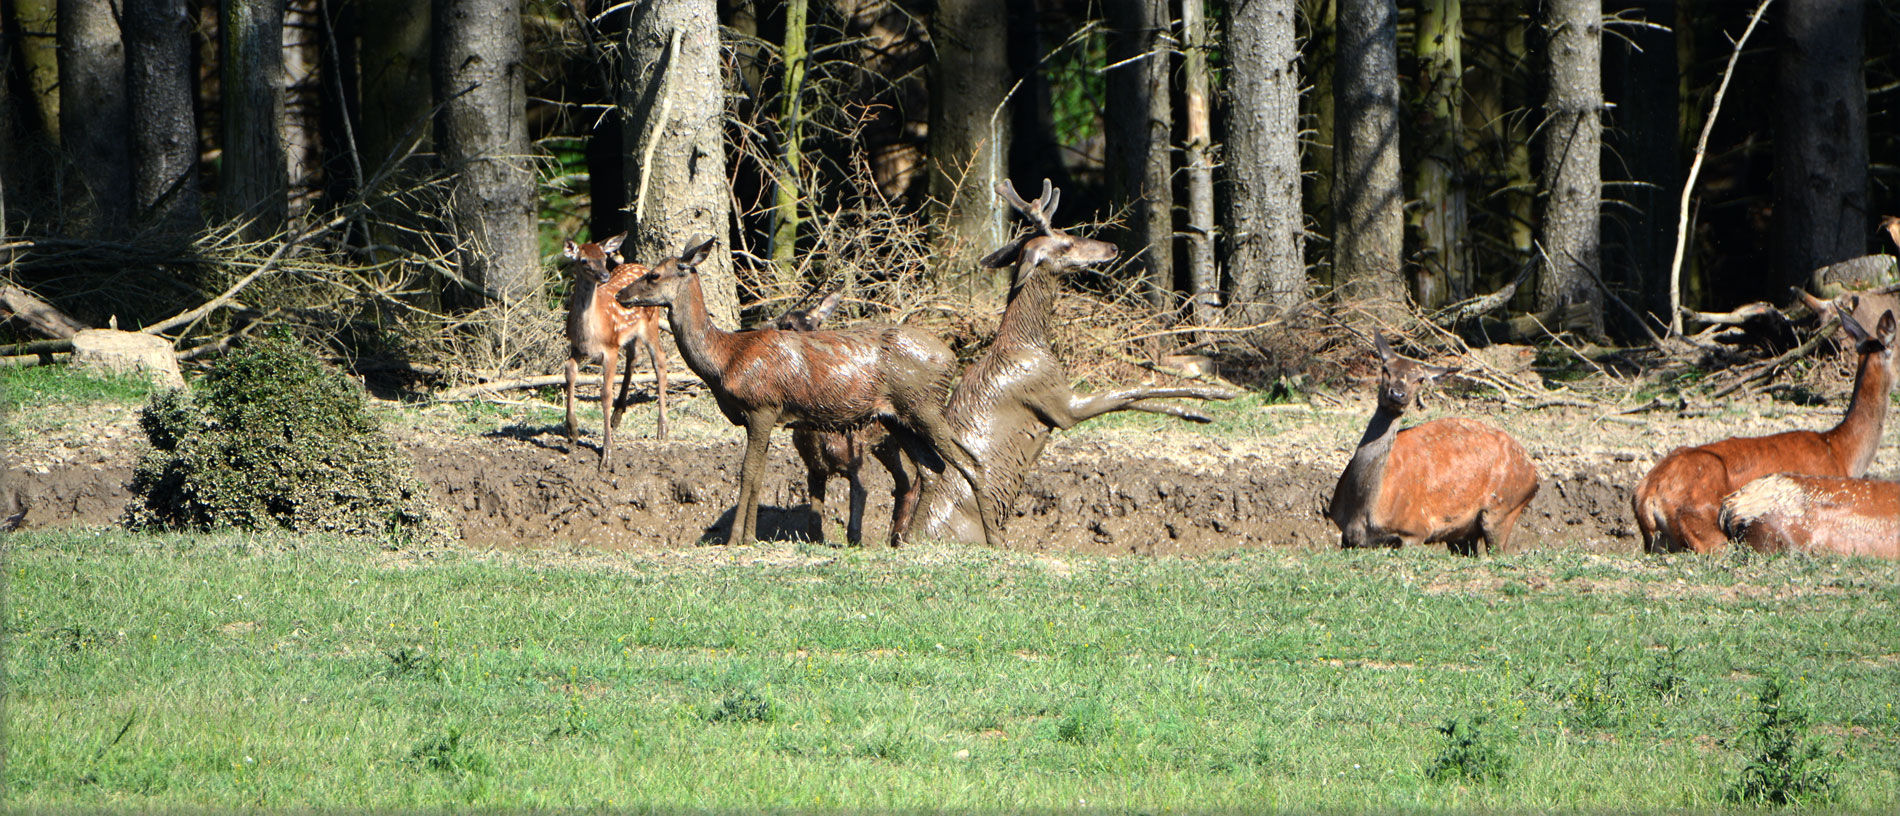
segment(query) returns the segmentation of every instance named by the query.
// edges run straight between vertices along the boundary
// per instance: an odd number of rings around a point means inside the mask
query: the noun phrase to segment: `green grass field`
[[[15,534],[6,540],[6,802],[10,807],[433,808],[460,806],[832,810],[1101,809],[1150,813],[1273,808],[1372,810],[1720,809],[1750,757],[1758,689],[1782,676],[1808,723],[1789,730],[1833,779],[1833,806],[1889,813],[1900,800],[1900,564],[1755,556],[1648,558],[1550,552],[1474,561],[1432,552],[1251,552],[1204,560],[1049,558],[972,549],[840,550],[789,545],[662,554],[406,552],[341,540],[65,531]]]

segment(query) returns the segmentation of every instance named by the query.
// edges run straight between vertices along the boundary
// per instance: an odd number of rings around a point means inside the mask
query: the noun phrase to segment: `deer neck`
[[[1011,348],[1032,346],[1049,348],[1049,329],[1057,287],[1055,277],[1039,268],[1032,268],[1011,294],[999,327],[995,345]]]
[[[1879,354],[1862,354],[1853,394],[1843,420],[1834,428],[1824,433],[1831,448],[1847,457],[1848,475],[1857,478],[1865,474],[1874,459],[1889,407],[1889,396],[1894,378],[1893,370],[1882,361]]]
[[[1353,510],[1368,506],[1380,487],[1397,433],[1399,414],[1381,406],[1374,413],[1341,479],[1336,500],[1344,499],[1354,502]]]
[[[725,331],[714,324],[705,305],[703,293],[698,275],[693,275],[684,285],[669,309],[673,330],[681,356],[692,371],[711,386],[723,381],[723,374],[731,357],[734,333]]]

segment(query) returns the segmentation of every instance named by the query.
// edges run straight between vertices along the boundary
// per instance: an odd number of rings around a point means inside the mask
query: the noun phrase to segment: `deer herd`
[[[575,387],[581,363],[598,361],[602,368],[600,469],[611,469],[612,434],[623,413],[632,377],[632,353],[616,400],[613,385],[618,359],[629,342],[643,342],[655,372],[659,439],[666,437],[666,354],[659,341],[659,312],[666,309],[681,358],[706,387],[726,419],[747,429],[739,493],[727,542],[750,543],[758,534],[758,507],[771,432],[787,425],[808,474],[812,539],[824,540],[827,482],[841,476],[849,484],[848,542],[861,544],[866,493],[860,474],[868,453],[893,477],[891,544],[918,539],[1002,545],[1003,522],[1052,432],[1115,411],[1146,411],[1204,423],[1207,416],[1168,399],[1228,400],[1238,394],[1220,387],[1140,387],[1095,394],[1077,393],[1050,340],[1056,295],[1066,275],[1117,258],[1115,245],[1066,233],[1051,224],[1061,194],[1045,180],[1040,198],[1026,202],[1007,180],[996,189],[1035,229],[982,259],[984,266],[1014,270],[996,339],[961,375],[945,342],[914,327],[870,324],[824,328],[843,298],[839,290],[751,331],[724,331],[708,315],[696,268],[714,251],[714,240],[699,242],[649,268],[619,256],[622,235],[564,248],[576,271],[567,324],[571,355],[566,367],[566,432],[573,450]],[[1900,365],[1895,310],[1882,300],[1847,294],[1826,302],[1803,295],[1826,327],[1837,321],[1860,358],[1851,402],[1838,426],[1680,447],[1666,454],[1634,488],[1634,515],[1647,550],[1710,552],[1737,541],[1763,551],[1792,550],[1900,558],[1900,483],[1868,479]],[[1399,429],[1399,421],[1434,380],[1459,371],[1398,356],[1378,333],[1372,339],[1382,367],[1374,412],[1324,512],[1339,529],[1342,548],[1445,543],[1454,553],[1509,552],[1514,527],[1539,491],[1538,473],[1521,444],[1483,421],[1452,417]]]

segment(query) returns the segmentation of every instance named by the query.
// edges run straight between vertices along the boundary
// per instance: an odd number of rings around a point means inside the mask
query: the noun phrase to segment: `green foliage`
[[[155,393],[140,419],[153,448],[138,464],[131,487],[138,500],[129,510],[129,522],[139,527],[268,529],[432,539],[449,537],[449,526],[411,474],[409,466],[370,413],[360,386],[288,339],[257,340],[216,363],[193,392],[181,389]]]
[[[1819,746],[1807,741],[1808,715],[1791,700],[1785,679],[1773,676],[1764,679],[1756,695],[1755,721],[1741,739],[1752,753],[1727,794],[1732,801],[1777,806],[1798,805],[1828,801],[1834,790],[1836,769]]]
[[[1100,69],[1107,61],[1106,33],[1098,28],[1083,38],[1078,47],[1064,48],[1051,61],[1048,68],[1051,111],[1056,138],[1060,143],[1072,146],[1084,145],[1103,133],[1102,113],[1106,96],[1105,78]]]
[[[446,680],[446,672],[442,661],[436,656],[404,646],[394,651],[384,653],[389,663],[382,670],[382,675],[393,680],[413,676],[435,682],[442,682]]]
[[[407,759],[410,763],[423,768],[460,777],[471,775],[488,775],[492,770],[492,764],[486,755],[464,742],[464,733],[458,728],[450,727],[444,735],[424,740],[413,749]]]
[[[1426,772],[1429,778],[1441,782],[1461,780],[1479,782],[1501,779],[1511,766],[1511,758],[1498,744],[1497,732],[1487,727],[1490,719],[1483,714],[1469,720],[1453,719],[1436,728],[1445,738],[1445,744]]]
[[[1069,707],[1057,725],[1056,738],[1060,741],[1081,745],[1095,742],[1107,736],[1113,731],[1114,724],[1110,711],[1097,700],[1087,698]]]
[[[708,720],[714,722],[770,722],[776,719],[779,708],[767,689],[751,686],[732,690],[721,699],[707,716]]]

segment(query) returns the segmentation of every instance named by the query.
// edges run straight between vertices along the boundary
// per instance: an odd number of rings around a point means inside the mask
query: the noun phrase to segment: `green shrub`
[[[1783,678],[1772,676],[1765,679],[1757,695],[1756,720],[1742,739],[1754,750],[1728,794],[1732,801],[1783,806],[1826,801],[1831,795],[1834,784],[1834,769],[1819,747],[1811,743],[1804,743],[1808,726],[1807,714],[1794,705]]]
[[[252,343],[216,363],[194,391],[179,389],[155,393],[140,418],[153,449],[138,464],[131,486],[136,498],[127,515],[132,526],[198,529],[229,527],[435,539],[449,536],[449,526],[411,474],[410,467],[370,413],[361,387],[289,339],[268,339]]]
[[[1429,778],[1441,782],[1457,780],[1484,781],[1502,778],[1510,765],[1510,756],[1496,744],[1496,735],[1486,728],[1487,718],[1480,716],[1468,721],[1453,719],[1436,728],[1446,739],[1446,743],[1427,771]]]

